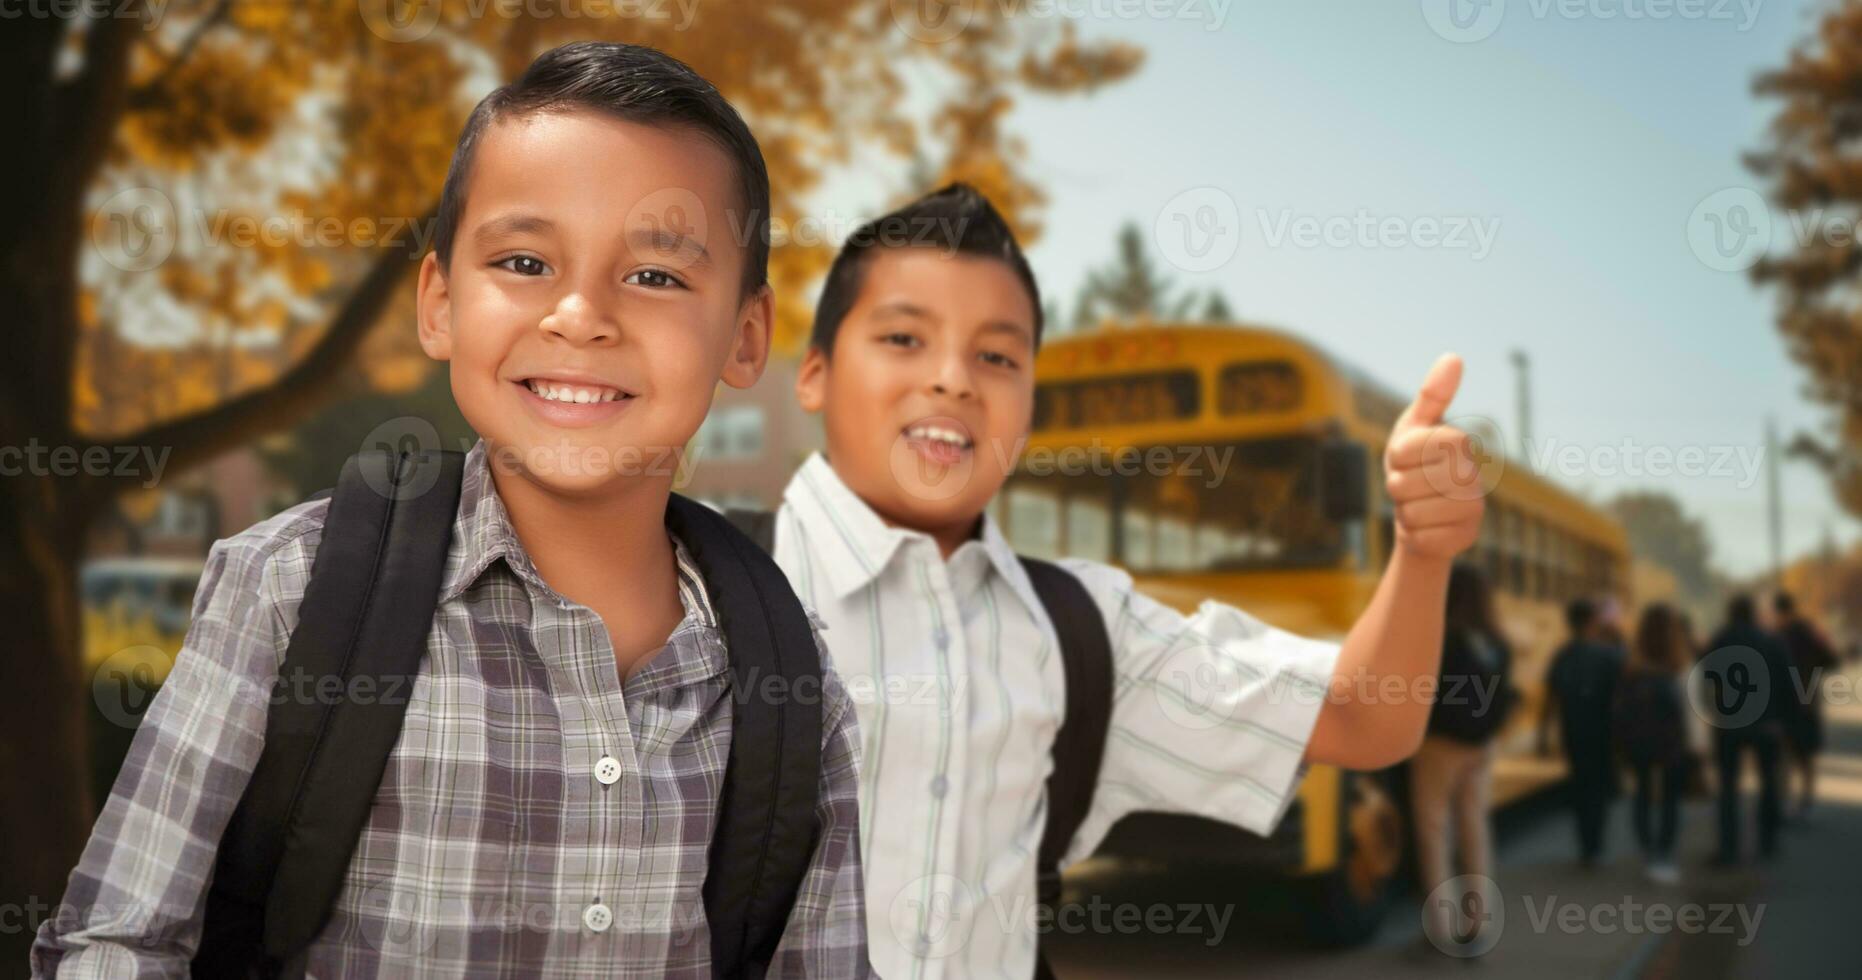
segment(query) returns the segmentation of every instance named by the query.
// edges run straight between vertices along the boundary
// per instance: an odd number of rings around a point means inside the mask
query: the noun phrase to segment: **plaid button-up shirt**
[[[402,727],[327,926],[308,950],[309,976],[701,977],[711,975],[710,939],[701,896],[731,734],[731,683],[725,646],[696,567],[675,539],[683,618],[659,653],[622,683],[607,632],[595,612],[560,595],[542,580],[517,538],[490,476],[482,442],[469,455],[439,602]],[[140,729],[59,908],[40,930],[31,958],[34,976],[183,977],[197,944],[218,841],[260,755],[268,704],[320,540],[327,500],[297,506],[212,547],[186,642]],[[838,678],[824,675],[820,838],[779,946],[774,975],[861,977],[868,973],[857,829],[855,716]]]

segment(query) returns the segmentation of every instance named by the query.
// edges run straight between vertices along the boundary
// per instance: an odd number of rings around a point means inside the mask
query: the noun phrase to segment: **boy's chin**
[[[489,444],[488,463],[494,470],[522,477],[532,483],[557,493],[570,496],[591,496],[642,483],[660,480],[670,482],[679,473],[680,447],[645,447],[634,445],[611,445],[563,440],[534,443],[509,442]]]

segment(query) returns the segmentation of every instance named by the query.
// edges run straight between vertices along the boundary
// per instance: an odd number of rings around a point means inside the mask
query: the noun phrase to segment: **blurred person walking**
[[[1835,650],[1812,621],[1801,615],[1791,594],[1779,591],[1773,598],[1775,629],[1789,656],[1793,679],[1789,695],[1797,706],[1787,720],[1786,741],[1791,766],[1799,773],[1800,792],[1793,816],[1800,819],[1807,816],[1814,800],[1817,758],[1825,743],[1821,683],[1825,674],[1840,665]]]
[[[1715,863],[1725,867],[1741,860],[1742,817],[1740,777],[1746,755],[1754,757],[1760,785],[1757,820],[1760,856],[1770,858],[1776,855],[1782,796],[1781,756],[1785,733],[1796,714],[1797,701],[1791,688],[1790,657],[1778,639],[1758,624],[1754,600],[1748,595],[1737,595],[1728,602],[1727,621],[1711,640],[1700,665],[1703,705],[1716,729],[1715,750],[1718,774],[1719,845]]]
[[[1490,877],[1493,866],[1489,822],[1494,741],[1518,697],[1510,682],[1512,652],[1497,626],[1489,585],[1480,571],[1464,562],[1451,569],[1446,599],[1444,645],[1439,692],[1422,745],[1409,764],[1420,876],[1426,894],[1457,875]],[[1423,912],[1430,937],[1468,943],[1478,936],[1460,934],[1452,920],[1458,919],[1477,928],[1487,920],[1481,909],[1451,908],[1445,903],[1433,903]],[[1470,901],[1484,902],[1486,891],[1476,889]]]
[[[1657,602],[1644,609],[1615,697],[1613,723],[1617,746],[1635,774],[1634,827],[1652,880],[1671,885],[1680,879],[1672,854],[1679,829],[1680,804],[1688,773],[1687,710],[1684,676],[1692,662],[1675,608]]]
[[[1539,754],[1548,756],[1552,718],[1558,718],[1561,742],[1569,773],[1567,791],[1576,821],[1581,865],[1593,867],[1603,851],[1606,811],[1617,790],[1611,739],[1612,707],[1616,686],[1623,671],[1624,653],[1621,646],[1608,640],[1609,622],[1594,602],[1578,597],[1565,610],[1570,639],[1557,651],[1548,670],[1539,731]]]

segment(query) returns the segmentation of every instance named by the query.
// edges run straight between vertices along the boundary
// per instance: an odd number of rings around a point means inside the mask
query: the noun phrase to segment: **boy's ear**
[[[452,342],[450,331],[450,294],[446,276],[435,253],[429,252],[425,257],[419,271],[417,294],[417,332],[420,345],[427,355],[435,360],[446,361],[450,359]]]
[[[824,406],[828,359],[819,347],[811,344],[799,365],[796,383],[796,394],[798,402],[805,411],[812,413],[820,412]]]
[[[733,387],[741,389],[750,387],[759,379],[765,368],[770,351],[773,328],[773,289],[765,283],[741,308],[731,350],[723,369],[721,380]]]

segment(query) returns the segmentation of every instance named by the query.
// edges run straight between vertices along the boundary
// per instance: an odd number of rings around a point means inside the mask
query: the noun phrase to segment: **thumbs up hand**
[[[1444,353],[1431,368],[1414,401],[1404,410],[1390,432],[1385,451],[1386,490],[1393,504],[1397,547],[1417,557],[1448,561],[1471,546],[1478,536],[1486,491],[1472,441],[1467,433],[1442,423],[1444,415],[1460,384],[1463,366],[1459,356]]]

